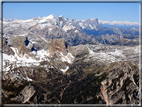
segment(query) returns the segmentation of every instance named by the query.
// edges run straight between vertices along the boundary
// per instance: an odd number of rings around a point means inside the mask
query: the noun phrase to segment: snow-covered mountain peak
[[[85,20],[82,20],[82,22],[85,22]]]
[[[34,20],[38,20],[42,19],[38,16],[39,17],[31,18]]]
[[[50,15],[44,18],[48,19],[52,19],[56,17],[52,14]]]
[[[7,22],[14,21],[11,19],[7,19],[3,18],[3,21]]]
[[[89,19],[91,20],[95,20],[95,18],[91,18],[93,19]]]
[[[63,17],[63,15],[58,16],[61,17]]]

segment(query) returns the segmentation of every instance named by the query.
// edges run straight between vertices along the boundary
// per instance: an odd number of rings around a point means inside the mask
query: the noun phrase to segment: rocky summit
[[[120,34],[106,34],[102,28],[101,24],[95,19],[84,21],[70,20],[66,19],[61,16],[55,19],[54,15],[49,15],[51,16],[40,18],[35,18],[23,21],[24,20],[16,20],[11,22],[9,27],[9,22],[4,22],[4,29],[3,35],[1,38],[3,62],[2,77],[2,105],[9,104],[102,104],[106,105],[125,104],[138,105],[140,102],[140,84],[139,75],[140,71],[139,68],[140,64],[139,57],[140,49],[138,35],[131,34],[123,34],[117,31],[122,31],[122,29],[113,28],[108,30],[113,30]],[[101,36],[88,35],[87,33],[89,30],[92,35],[95,32],[104,32]],[[78,25],[76,24],[81,23]]]

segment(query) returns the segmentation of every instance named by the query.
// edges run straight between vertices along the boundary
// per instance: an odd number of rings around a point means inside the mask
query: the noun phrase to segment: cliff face
[[[124,62],[120,63],[116,63],[115,65],[115,68],[112,67],[113,65],[109,65],[110,68],[110,66],[113,68],[110,70],[108,70],[109,75],[108,75],[106,79],[101,82],[102,86],[101,88],[102,88],[101,92],[106,103],[107,104],[117,104],[119,103],[126,104],[124,103],[129,104],[129,103],[138,104],[139,102],[139,84],[138,73],[139,71],[138,66],[137,66],[130,62]]]
[[[49,51],[53,53],[56,51],[58,51],[66,55],[67,55],[67,53],[71,51],[71,50],[70,46],[69,46],[64,38],[60,38],[62,39],[53,39],[50,44],[49,47]]]
[[[4,53],[5,53],[9,55],[14,55],[14,53],[12,49],[7,45],[5,40],[3,40],[3,45],[2,46],[3,50],[2,48],[3,52]],[[1,47],[1,46],[0,45],[0,47]]]

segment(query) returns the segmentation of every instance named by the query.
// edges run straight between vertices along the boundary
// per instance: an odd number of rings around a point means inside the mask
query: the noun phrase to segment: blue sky
[[[99,20],[108,21],[126,21],[135,22],[139,22],[139,3],[3,3],[3,18],[10,19],[28,19],[36,17],[43,17],[47,16],[51,14],[54,14],[55,17],[62,15],[66,18],[72,19],[74,18],[78,20],[84,20],[92,18],[98,18]]]

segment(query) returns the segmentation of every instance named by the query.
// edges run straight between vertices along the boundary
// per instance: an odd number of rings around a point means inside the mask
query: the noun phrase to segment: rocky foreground
[[[99,44],[95,45],[89,45],[89,44],[74,46],[70,47],[64,38],[51,40],[47,39],[31,34],[24,36],[5,36],[3,39],[3,63],[2,94],[3,98],[2,99],[2,104],[109,104],[139,104],[139,97],[140,93],[139,86],[139,45],[130,46],[106,45]]]

